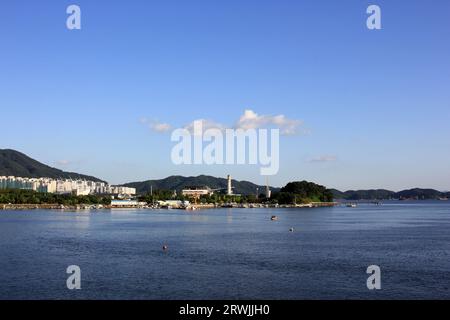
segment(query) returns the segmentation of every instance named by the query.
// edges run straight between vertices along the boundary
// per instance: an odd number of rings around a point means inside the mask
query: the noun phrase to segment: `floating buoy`
[[[294,232],[294,228],[290,228],[289,231],[290,232]]]
[[[168,250],[168,246],[167,245],[163,245],[162,249],[164,250],[162,251],[167,251]]]

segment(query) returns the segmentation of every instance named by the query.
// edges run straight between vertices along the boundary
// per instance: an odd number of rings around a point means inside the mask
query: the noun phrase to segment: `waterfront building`
[[[182,195],[187,197],[195,199],[199,199],[202,195],[211,195],[215,192],[212,189],[206,186],[189,186],[191,187],[186,187],[186,188],[182,190]]]
[[[126,207],[137,207],[139,204],[137,200],[111,200],[111,207],[115,208]]]

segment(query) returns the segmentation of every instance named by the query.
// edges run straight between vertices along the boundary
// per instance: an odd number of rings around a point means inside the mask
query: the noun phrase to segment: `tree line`
[[[297,182],[290,182],[278,192],[274,192],[269,199],[265,194],[229,195],[219,193],[215,193],[211,195],[207,195],[201,196],[198,200],[199,203],[229,203],[231,202],[243,204],[248,203],[258,203],[299,204],[315,202],[333,202],[333,194],[331,190],[323,186],[311,182],[303,181],[299,181]],[[144,202],[151,203],[161,200],[185,200],[190,201],[191,199],[173,191],[169,190],[155,190],[151,193],[146,193],[139,196],[139,200]]]
[[[79,205],[83,204],[90,205],[94,205],[98,204],[107,205],[111,204],[111,197],[107,195],[92,195],[78,196],[71,194],[42,193],[31,190],[7,189],[3,190],[0,190],[0,204],[51,204],[74,205]]]

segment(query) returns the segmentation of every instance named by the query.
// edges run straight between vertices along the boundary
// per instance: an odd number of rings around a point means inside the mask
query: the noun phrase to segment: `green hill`
[[[427,189],[413,188],[415,189],[404,190],[397,193],[396,192],[396,196],[399,198],[411,198],[420,200],[425,199],[423,200],[432,199],[436,199],[447,196],[445,194],[436,190],[432,189]]]
[[[95,177],[80,174],[71,172],[67,172],[48,166],[37,161],[20,152],[9,149],[0,149],[0,176],[11,176],[22,177],[39,178],[43,177],[56,178],[63,178],[82,179],[94,181],[104,181]]]
[[[424,189],[416,188],[414,189],[404,190],[397,192],[382,189],[362,190],[351,190],[343,192],[335,189],[331,190],[335,199],[352,200],[376,200],[399,199],[433,200],[441,198],[450,198],[450,192],[442,192],[432,189]]]
[[[163,179],[142,181],[143,182],[133,182],[124,184],[124,186],[136,188],[136,189],[139,194],[150,192],[151,188],[154,190],[177,190],[178,193],[184,188],[190,186],[207,186],[213,189],[222,189],[225,191],[227,187],[227,179],[204,175],[194,177],[172,176]],[[264,193],[265,189],[265,186],[257,185],[248,181],[242,181],[232,180],[233,192],[236,194],[240,194],[247,195],[256,193],[256,188],[259,188],[259,193]],[[271,191],[278,191],[280,188],[271,187]]]

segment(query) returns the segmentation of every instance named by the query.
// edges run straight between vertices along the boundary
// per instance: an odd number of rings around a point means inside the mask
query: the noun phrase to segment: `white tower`
[[[270,198],[271,196],[271,192],[268,181],[268,178],[266,178],[266,188],[265,195],[266,193],[266,198]]]
[[[232,190],[231,177],[229,174],[227,177],[227,195],[231,195],[233,194]]]

